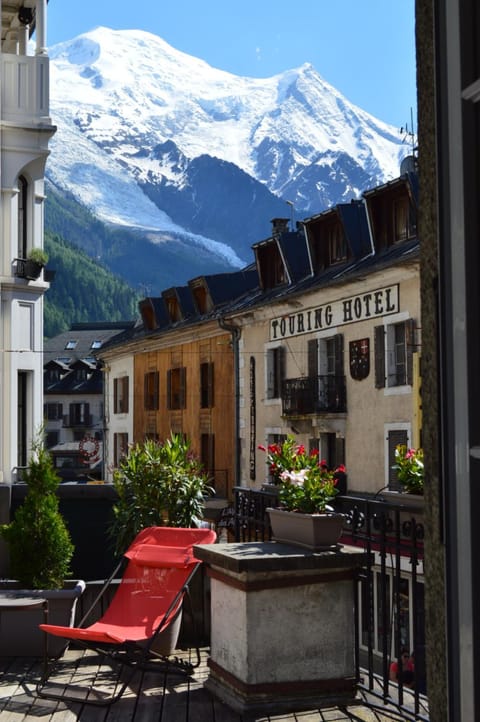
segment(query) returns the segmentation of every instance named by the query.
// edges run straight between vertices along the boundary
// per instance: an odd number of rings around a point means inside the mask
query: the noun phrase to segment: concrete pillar
[[[345,546],[329,551],[315,553],[296,547],[272,542],[221,544],[195,547],[195,555],[207,563],[211,586],[211,656],[208,663],[211,671],[205,685],[212,693],[239,713],[277,714],[353,702],[356,693],[355,635],[356,631],[354,612],[356,572],[367,561],[364,550]]]

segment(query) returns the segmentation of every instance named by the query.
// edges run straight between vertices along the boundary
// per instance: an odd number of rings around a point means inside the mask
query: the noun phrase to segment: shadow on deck
[[[94,707],[80,702],[56,702],[36,697],[35,688],[42,671],[42,660],[22,658],[0,658],[0,717],[3,722],[38,719],[44,722],[68,722],[75,720],[86,722],[184,722],[281,722],[339,722],[347,720],[370,722],[407,719],[391,707],[374,708],[372,699],[368,699],[363,693],[358,693],[358,703],[347,708],[325,708],[288,714],[265,716],[242,716],[212,697],[203,685],[208,675],[208,649],[202,649],[200,666],[190,678],[168,672],[148,672],[137,676],[122,698],[109,708]],[[78,685],[94,678],[99,686],[109,682],[98,668],[95,654],[71,648],[60,661],[67,680],[75,671],[75,680]],[[188,659],[188,652],[179,652],[179,656]]]

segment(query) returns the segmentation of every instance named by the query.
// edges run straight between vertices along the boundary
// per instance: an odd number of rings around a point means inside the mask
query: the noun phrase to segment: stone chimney
[[[285,218],[275,218],[271,220],[272,226],[272,237],[276,239],[280,237],[284,233],[289,232],[289,220],[291,219]]]

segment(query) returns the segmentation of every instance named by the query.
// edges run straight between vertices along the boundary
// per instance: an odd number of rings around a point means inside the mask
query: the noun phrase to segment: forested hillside
[[[55,277],[45,295],[44,312],[44,334],[48,339],[69,328],[72,322],[125,321],[134,319],[138,314],[137,304],[138,296],[127,284],[61,237],[46,230],[45,235],[45,247],[49,255],[48,268],[55,271]]]

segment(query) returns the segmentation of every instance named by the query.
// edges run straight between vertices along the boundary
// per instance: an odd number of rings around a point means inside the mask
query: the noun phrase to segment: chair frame
[[[109,660],[120,665],[119,671],[112,695],[94,698],[88,695],[95,694],[94,686],[80,688],[86,692],[84,697],[72,694],[67,690],[78,689],[73,683],[61,683],[62,692],[58,692],[47,689],[48,683],[59,663],[58,659],[49,662],[48,653],[48,633],[44,632],[47,639],[44,656],[43,674],[36,686],[36,694],[41,698],[74,702],[108,707],[119,699],[130,684],[136,672],[152,670],[187,675],[191,675],[201,662],[200,651],[189,585],[202,562],[194,559],[195,562],[184,584],[180,587],[158,624],[153,634],[141,645],[134,641],[127,641],[121,644],[96,643],[75,638],[65,637],[82,648],[93,651],[100,655],[102,665]],[[167,656],[157,653],[152,647],[160,634],[164,631],[163,626],[175,609],[181,609],[184,605],[191,618],[194,644],[190,647],[195,650],[196,658],[195,664],[171,655]],[[82,628],[112,585],[126,567],[129,560],[124,556],[104,584],[75,628]],[[119,680],[124,668],[129,668],[129,673],[120,684]]]

